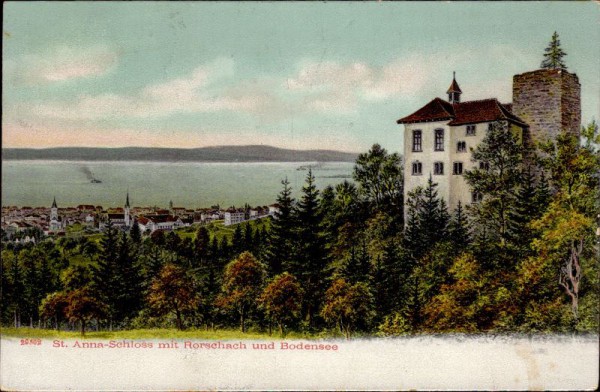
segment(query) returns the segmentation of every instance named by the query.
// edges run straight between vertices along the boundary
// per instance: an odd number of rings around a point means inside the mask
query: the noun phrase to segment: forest
[[[451,212],[439,196],[435,177],[430,177],[426,187],[413,190],[404,201],[402,157],[376,144],[356,159],[352,180],[317,190],[310,169],[298,199],[293,199],[289,182],[283,178],[277,199],[280,209],[268,224],[238,224],[233,235],[219,238],[200,225],[192,238],[182,238],[177,232],[142,234],[136,223],[126,232],[109,226],[98,243],[87,237],[48,239],[31,245],[2,241],[1,300],[0,318],[2,326],[66,330],[125,330],[147,328],[208,329],[237,329],[241,332],[256,331],[283,336],[292,331],[321,336],[389,336],[428,333],[547,333],[598,332],[599,302],[599,245],[596,231],[600,209],[600,134],[595,121],[581,129],[581,139],[564,133],[555,140],[526,149],[500,122],[494,125],[471,155],[476,167],[463,175],[478,199]]]

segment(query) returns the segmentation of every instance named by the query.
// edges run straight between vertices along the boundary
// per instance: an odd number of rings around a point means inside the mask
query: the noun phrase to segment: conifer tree
[[[209,249],[209,259],[212,264],[214,264],[218,265],[219,263],[219,243],[218,239],[216,235],[213,235],[211,241]]]
[[[464,176],[472,191],[482,195],[484,200],[472,205],[471,211],[477,225],[487,227],[489,236],[498,239],[498,245],[502,248],[507,246],[510,217],[509,211],[514,208],[517,192],[520,185],[523,156],[523,149],[516,138],[508,128],[507,124],[502,122],[495,122],[490,128],[483,140],[472,153],[472,159],[485,164],[485,169],[477,168],[465,172]]]
[[[119,254],[118,239],[118,234],[116,230],[109,221],[104,234],[100,242],[101,250],[97,264],[93,268],[93,287],[101,302],[107,305],[106,314],[109,320],[109,328],[111,331],[116,314],[116,297],[115,295],[118,291],[118,283],[114,273],[117,271],[117,259]]]
[[[130,232],[130,236],[132,241],[135,247],[141,243],[142,236],[140,228],[137,219],[134,219],[134,222],[131,228]]]
[[[245,247],[243,233],[241,224],[237,224],[234,231],[233,235],[232,242],[233,251],[235,255],[239,254],[243,251]]]
[[[562,50],[559,37],[557,32],[555,31],[552,37],[551,41],[545,51],[544,55],[544,59],[541,64],[541,68],[548,69],[561,69],[566,70],[567,68],[562,58],[567,54]]]
[[[141,275],[136,258],[133,251],[131,242],[128,236],[123,231],[119,244],[119,248],[114,277],[116,281],[117,292],[115,293],[115,303],[117,310],[117,319],[121,320],[127,317],[132,318],[141,306],[141,287],[142,289]]]
[[[210,246],[210,236],[208,231],[205,226],[200,226],[197,231],[193,243],[193,248],[195,263],[196,266],[201,266],[207,262],[208,255]]]
[[[298,204],[297,215],[296,240],[298,245],[296,253],[289,269],[291,273],[297,277],[306,290],[305,301],[305,314],[310,325],[312,325],[314,316],[318,311],[319,303],[325,289],[325,276],[324,272],[327,262],[324,238],[322,231],[322,216],[319,207],[319,193],[314,183],[315,179],[311,169],[309,169],[305,184],[302,189],[302,196]]]
[[[533,240],[533,233],[528,224],[534,219],[538,217],[537,213],[540,207],[537,203],[536,196],[536,191],[535,180],[531,167],[526,167],[521,174],[521,184],[518,189],[514,206],[508,213],[508,219],[507,236],[519,259],[527,255],[531,241]]]
[[[405,238],[406,242],[406,246],[412,255],[414,262],[418,261],[424,255],[436,244],[448,238],[448,226],[450,218],[444,200],[438,197],[437,186],[430,175],[426,188],[417,190],[409,195],[410,200],[408,204],[409,212]]]
[[[454,244],[456,248],[463,247],[467,246],[470,242],[470,236],[467,219],[464,209],[460,200],[455,210],[453,217],[449,224],[449,235],[450,241]]]
[[[223,236],[220,241],[219,245],[219,249],[220,261],[222,264],[227,262],[232,256],[232,251],[230,242],[227,236]]]
[[[366,241],[363,237],[359,246],[357,247],[353,246],[350,250],[349,255],[342,268],[341,274],[349,283],[354,284],[360,282],[370,283],[371,263],[367,247]]]
[[[243,242],[244,244],[243,250],[245,250],[252,251],[254,247],[254,231],[251,226],[249,222],[245,222],[243,234],[244,238]]]
[[[294,237],[293,231],[295,226],[295,211],[294,200],[291,195],[291,189],[287,178],[280,183],[284,186],[277,198],[278,209],[275,213],[271,223],[271,227],[268,236],[268,247],[265,255],[267,266],[269,276],[279,275],[284,271],[284,267],[289,265],[293,257]]]

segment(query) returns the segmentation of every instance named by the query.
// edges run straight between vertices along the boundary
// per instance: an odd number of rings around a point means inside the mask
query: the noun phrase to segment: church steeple
[[[453,80],[447,92],[448,96],[448,101],[451,103],[459,103],[460,101],[460,96],[462,92],[455,78],[455,72],[453,72]]]
[[[124,222],[126,227],[129,227],[131,222],[130,209],[129,194],[127,191],[126,201],[124,211]]]
[[[58,228],[58,209],[56,201],[56,200],[55,196],[50,211],[50,224],[52,229],[54,230]]]

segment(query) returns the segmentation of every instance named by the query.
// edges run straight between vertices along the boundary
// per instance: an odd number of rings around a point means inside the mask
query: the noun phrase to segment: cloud
[[[33,114],[43,117],[68,119],[93,120],[128,117],[138,118],[155,117],[163,117],[178,113],[188,113],[213,112],[225,110],[247,112],[258,110],[269,102],[269,98],[265,93],[257,95],[233,93],[224,93],[222,88],[215,85],[229,82],[234,74],[234,65],[231,59],[219,58],[210,63],[198,67],[186,76],[147,86],[137,93],[130,95],[108,94],[90,95],[82,95],[73,102],[68,102],[36,105],[32,109]]]
[[[359,108],[361,101],[374,102],[396,98],[403,94],[411,94],[420,89],[427,81],[428,73],[424,59],[414,57],[402,58],[381,66],[371,66],[363,62],[342,63],[338,62],[315,62],[305,61],[299,68],[296,74],[286,80],[286,86],[290,92],[303,96],[303,104],[309,109],[316,110],[322,112],[353,113]]]
[[[16,60],[10,62],[6,73],[14,75],[14,79],[18,84],[33,85],[48,84],[103,75],[111,70],[118,62],[118,53],[105,46],[99,46],[83,49],[77,49],[72,47],[60,46],[42,54],[30,55],[25,55]]]

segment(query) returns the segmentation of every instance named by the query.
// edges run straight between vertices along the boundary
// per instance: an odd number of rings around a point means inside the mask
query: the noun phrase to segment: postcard
[[[600,161],[599,3],[595,2],[17,2],[4,2],[3,41],[0,389],[5,390],[157,391],[171,390],[596,390],[599,375]]]

